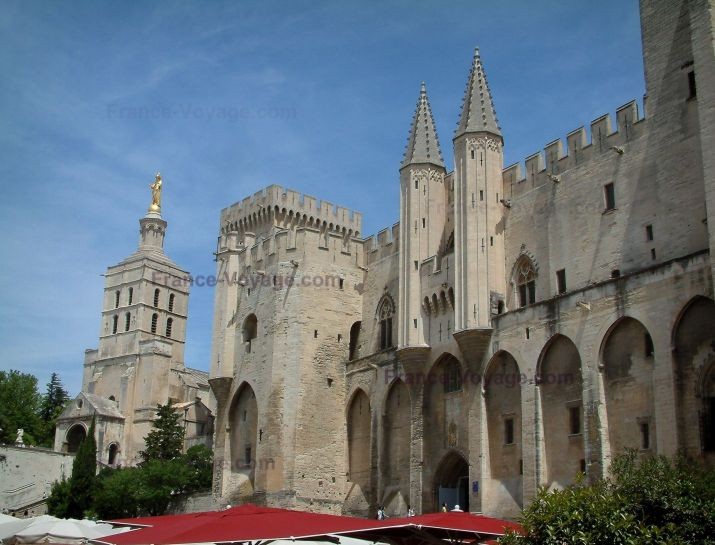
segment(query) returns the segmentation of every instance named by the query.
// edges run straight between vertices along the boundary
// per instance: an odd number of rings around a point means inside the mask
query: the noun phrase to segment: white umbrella
[[[50,515],[42,515],[40,516],[23,519],[16,518],[10,521],[0,523],[0,540],[3,540],[12,536],[13,536],[35,522],[41,521],[60,520],[55,517]]]
[[[89,520],[63,519],[40,521],[34,522],[22,530],[15,533],[11,538],[7,539],[5,543],[14,544],[56,543],[77,544],[85,543],[89,540],[96,539],[124,531],[124,529],[114,528],[109,524],[103,523],[99,524]]]
[[[2,513],[0,513],[0,524],[8,522],[15,522],[21,519],[9,515]]]

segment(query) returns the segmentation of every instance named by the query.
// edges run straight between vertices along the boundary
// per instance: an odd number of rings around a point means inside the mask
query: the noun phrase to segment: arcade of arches
[[[627,316],[616,319],[587,345],[597,347],[589,354],[568,335],[553,334],[531,361],[520,361],[518,354],[502,349],[482,363],[483,379],[477,387],[466,374],[467,366],[454,355],[445,352],[429,369],[426,380],[415,382],[398,379],[369,397],[364,389],[356,389],[346,408],[349,478],[344,512],[370,514],[381,504],[390,516],[404,513],[408,504],[419,505],[423,513],[438,509],[442,502],[494,512],[517,513],[540,485],[557,489],[573,483],[581,471],[597,477],[607,471],[609,459],[627,449],[636,449],[645,456],[670,447],[663,442],[663,405],[656,402],[670,387],[679,443],[691,455],[715,466],[715,302],[700,296],[689,302],[671,322],[672,354],[667,352],[668,339],[657,342],[642,320]]]

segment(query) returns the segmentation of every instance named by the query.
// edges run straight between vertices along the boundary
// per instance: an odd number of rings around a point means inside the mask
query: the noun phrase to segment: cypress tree
[[[95,417],[93,417],[87,436],[80,444],[75,458],[69,483],[70,496],[68,501],[67,512],[68,517],[80,519],[84,517],[85,511],[89,510],[92,506],[96,484],[96,460],[97,450],[95,436]]]

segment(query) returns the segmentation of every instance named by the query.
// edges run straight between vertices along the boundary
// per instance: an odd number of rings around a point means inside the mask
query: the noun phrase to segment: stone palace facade
[[[641,14],[646,86],[645,113],[640,113],[635,101],[570,132],[519,164],[503,167],[503,149],[509,138],[500,131],[482,57],[475,51],[453,144],[454,168],[445,166],[425,87],[420,92],[400,173],[400,222],[364,239],[360,213],[274,185],[221,211],[216,264],[220,282],[216,289],[210,384],[217,401],[214,492],[224,503],[257,502],[270,505],[372,516],[381,504],[390,515],[435,510],[444,502],[495,515],[515,516],[541,486],[562,488],[582,472],[590,479],[604,476],[612,456],[630,447],[645,455],[684,452],[709,464],[715,463],[715,304],[713,297],[715,218],[715,71],[712,0],[642,0]]]

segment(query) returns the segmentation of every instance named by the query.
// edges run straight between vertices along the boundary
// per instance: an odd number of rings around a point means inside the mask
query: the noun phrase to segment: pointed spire
[[[466,133],[477,132],[489,132],[501,136],[501,133],[486,76],[479,53],[479,49],[475,48],[474,56],[465,93],[460,119],[454,138]]]
[[[411,164],[428,163],[444,168],[444,164],[441,153],[431,109],[427,95],[425,83],[422,82],[415,113],[409,135],[407,148],[401,168],[403,168]]]

